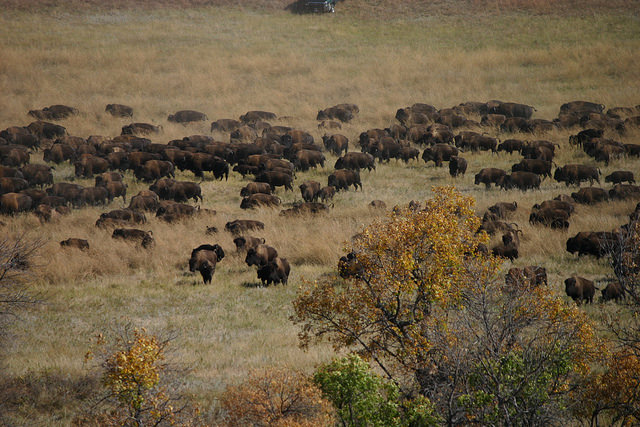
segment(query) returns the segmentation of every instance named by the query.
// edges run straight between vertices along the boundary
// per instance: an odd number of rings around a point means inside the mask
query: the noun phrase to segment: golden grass
[[[343,2],[337,15],[295,15],[265,6],[138,9],[80,8],[79,12],[60,6],[44,10],[9,8],[0,18],[0,127],[29,124],[27,110],[62,103],[78,107],[80,115],[61,122],[73,136],[116,135],[129,120],[115,119],[103,113],[106,103],[123,103],[135,107],[135,120],[164,125],[164,133],[151,139],[160,143],[193,134],[208,134],[209,122],[184,126],[166,122],[167,115],[184,108],[204,111],[210,119],[235,118],[251,109],[271,110],[286,118],[275,122],[310,131],[318,140],[322,134],[314,118],[319,109],[345,101],[360,105],[360,115],[340,131],[349,137],[352,151],[361,130],[391,125],[396,109],[423,101],[444,108],[464,101],[498,99],[528,103],[537,107],[536,117],[554,118],[562,103],[575,99],[595,100],[614,107],[640,104],[639,60],[640,27],[631,15],[611,13],[550,13],[551,2],[530,2],[544,17],[531,12],[503,13],[523,6],[515,1],[460,3],[468,8],[452,14],[450,2],[433,2],[432,8],[446,8],[429,16],[418,7],[410,16],[411,1],[397,8],[390,20],[377,20],[390,7],[382,2]],[[154,331],[177,330],[177,361],[193,368],[187,387],[207,413],[215,414],[215,399],[227,384],[240,381],[249,369],[280,363],[309,371],[333,355],[327,346],[314,347],[305,354],[297,348],[296,328],[287,320],[296,288],[306,281],[333,272],[347,239],[380,214],[367,208],[372,199],[382,199],[389,207],[427,198],[433,185],[454,185],[476,199],[479,213],[497,201],[517,200],[520,207],[512,219],[523,228],[522,256],[514,265],[541,264],[549,269],[551,285],[562,295],[562,280],[575,272],[597,279],[610,274],[606,261],[575,257],[563,250],[567,238],[582,230],[606,230],[623,223],[636,202],[578,207],[566,233],[527,224],[531,205],[576,190],[546,179],[538,192],[486,190],[473,184],[473,174],[486,165],[505,168],[518,161],[518,155],[467,154],[468,175],[453,180],[446,169],[419,162],[382,164],[373,172],[361,172],[364,190],[338,193],[328,216],[285,219],[275,210],[240,211],[240,189],[248,181],[233,173],[228,182],[205,180],[203,206],[218,213],[168,225],[148,215],[149,222],[139,228],[153,230],[157,245],[149,252],[110,238],[110,233],[93,226],[102,211],[122,207],[121,199],[104,208],[85,208],[43,226],[30,214],[5,219],[4,233],[17,236],[25,230],[48,241],[39,256],[39,278],[32,287],[46,296],[46,303],[29,313],[14,327],[16,338],[4,356],[7,374],[38,377],[51,371],[77,379],[86,372],[81,360],[94,333],[125,319]],[[251,234],[263,237],[293,264],[289,286],[258,288],[255,271],[235,251],[231,235],[223,231],[225,222],[238,218],[264,220],[265,230]],[[188,273],[187,262],[191,249],[202,243],[220,243],[228,255],[219,264],[211,286],[202,286],[200,276]],[[559,131],[537,137],[560,143],[557,165],[573,162],[596,164],[567,142],[570,131]],[[73,412],[49,408],[24,415],[20,422],[35,424],[50,421],[48,410],[60,415],[59,425],[68,425]],[[325,184],[336,158],[327,153],[327,168],[298,174],[294,185],[311,178]],[[92,249],[86,253],[59,249],[58,242],[69,237],[88,238]],[[638,171],[638,159],[620,159],[601,169],[604,176],[617,168]],[[55,181],[75,179],[70,165],[57,166]],[[286,206],[302,199],[297,191],[277,193]],[[146,187],[128,175],[129,196]],[[639,131],[615,139],[638,143]],[[221,232],[205,237],[204,230],[214,224]],[[195,180],[191,173],[180,173],[178,179]],[[572,2],[562,2],[565,12]],[[90,186],[91,180],[76,180]]]

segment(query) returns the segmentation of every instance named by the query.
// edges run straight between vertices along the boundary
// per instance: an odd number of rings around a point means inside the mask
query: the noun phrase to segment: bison
[[[247,250],[247,254],[245,258],[245,263],[249,266],[255,265],[261,267],[267,264],[275,259],[278,255],[277,250],[269,245],[263,244],[259,244],[254,248],[250,248]]]
[[[566,294],[579,304],[583,301],[587,303],[592,303],[595,292],[595,287],[594,282],[579,276],[574,275],[564,281]]]
[[[202,277],[204,284],[211,283],[213,274],[214,274],[217,263],[223,259],[225,255],[224,251],[220,245],[216,244],[212,245],[208,244],[203,244],[192,250],[191,256],[189,260],[189,271],[194,272],[199,271]]]
[[[277,257],[257,270],[257,277],[261,280],[263,285],[269,286],[271,283],[276,284],[281,283],[286,286],[290,272],[290,266],[288,261],[284,258]]]
[[[75,248],[81,250],[89,250],[90,246],[88,241],[86,239],[74,238],[70,238],[59,242],[60,246],[64,248]]]
[[[333,186],[337,191],[342,190],[347,190],[352,184],[356,191],[359,186],[362,191],[362,182],[361,184],[359,173],[356,171],[345,169],[338,169],[328,176],[328,186]]]
[[[112,238],[116,239],[120,239],[136,243],[147,249],[151,248],[155,244],[152,231],[145,231],[137,229],[125,228],[117,228],[113,230]]]
[[[506,172],[504,170],[496,168],[483,168],[476,174],[474,179],[475,185],[485,184],[486,188],[488,189],[492,183],[497,185],[504,176],[506,176]]]

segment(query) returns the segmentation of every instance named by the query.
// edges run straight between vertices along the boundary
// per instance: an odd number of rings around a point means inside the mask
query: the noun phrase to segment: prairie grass
[[[580,13],[572,1],[464,1],[408,2],[391,7],[388,2],[343,2],[335,15],[297,15],[283,10],[288,2],[204,6],[202,2],[139,1],[134,8],[115,0],[100,8],[89,2],[58,4],[40,9],[36,2],[0,2],[7,6],[0,19],[0,129],[32,122],[26,111],[58,103],[76,106],[81,114],[61,122],[73,136],[116,135],[131,120],[115,119],[103,113],[106,103],[125,103],[135,108],[134,120],[163,125],[164,133],[151,139],[160,143],[194,134],[209,134],[210,121],[220,118],[236,118],[250,109],[274,110],[281,118],[276,123],[310,131],[317,140],[322,136],[315,119],[318,110],[344,101],[359,104],[361,114],[339,132],[349,137],[352,151],[361,131],[392,124],[396,109],[423,101],[441,108],[472,100],[502,99],[535,105],[535,117],[553,119],[562,103],[576,99],[594,100],[610,106],[640,105],[640,27],[636,2],[588,2]],[[226,385],[240,381],[250,368],[279,364],[309,370],[334,355],[326,344],[303,352],[297,347],[297,329],[288,320],[297,286],[333,272],[350,237],[382,214],[367,207],[372,199],[384,200],[388,207],[428,198],[433,185],[452,185],[475,198],[478,213],[497,201],[517,201],[519,208],[511,220],[523,228],[521,256],[514,265],[542,264],[549,270],[551,286],[562,296],[564,279],[574,272],[599,280],[611,274],[606,261],[573,256],[563,249],[567,238],[583,230],[608,230],[623,223],[637,201],[578,207],[566,233],[528,224],[531,205],[576,190],[546,179],[539,192],[501,191],[474,185],[474,173],[487,165],[507,169],[520,158],[516,155],[466,154],[469,165],[467,175],[453,180],[446,170],[421,161],[381,163],[374,172],[362,172],[363,190],[338,193],[329,214],[316,217],[282,218],[277,210],[241,211],[239,191],[248,181],[233,173],[227,181],[204,180],[202,206],[218,212],[167,225],[150,215],[141,229],[152,230],[157,244],[150,252],[110,238],[111,233],[93,226],[102,211],[123,207],[120,199],[105,207],[76,209],[72,214],[42,226],[32,214],[6,218],[2,232],[14,237],[24,232],[49,241],[40,253],[34,291],[44,294],[46,303],[24,315],[11,331],[15,336],[3,355],[6,376],[35,384],[62,377],[60,383],[73,389],[87,372],[82,360],[93,334],[126,320],[154,331],[176,331],[175,355],[178,362],[192,369],[187,382],[190,393],[215,420],[216,398]],[[254,268],[248,268],[224,229],[225,222],[239,218],[263,220],[266,229],[251,234],[262,237],[293,264],[289,286],[259,287]],[[16,424],[47,425],[55,412],[57,425],[68,425],[81,396],[72,403],[14,406]],[[199,276],[188,273],[187,262],[191,249],[203,243],[220,243],[228,255],[219,263],[211,286],[203,286]],[[560,144],[556,164],[596,162],[568,144],[569,130],[534,136]],[[185,126],[167,123],[167,115],[184,108],[206,112],[209,121]],[[337,157],[327,154],[327,168],[298,173],[295,184],[311,178],[325,184]],[[69,237],[88,238],[92,247],[87,253],[60,249],[58,242]],[[625,158],[600,167],[603,176],[618,168],[640,173],[640,160]],[[92,186],[91,180],[75,179],[70,164],[56,166],[55,178]],[[301,198],[298,190],[292,192],[276,191],[285,208]],[[632,131],[622,136],[610,135],[626,143],[640,143],[640,132]],[[129,197],[146,186],[127,174]],[[218,235],[205,236],[206,226],[217,226]],[[177,179],[196,180],[191,173],[179,173]],[[41,153],[34,153],[33,161],[42,162]],[[216,139],[227,140],[229,135],[215,134]],[[521,135],[501,134],[502,140]]]

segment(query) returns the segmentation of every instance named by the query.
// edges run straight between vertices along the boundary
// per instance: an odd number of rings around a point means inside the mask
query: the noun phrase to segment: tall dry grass
[[[360,105],[360,115],[341,130],[354,143],[362,130],[390,125],[397,108],[424,101],[443,108],[469,100],[504,99],[536,105],[536,117],[553,118],[563,102],[582,98],[620,107],[640,104],[639,51],[640,28],[634,16],[615,13],[538,15],[528,12],[506,13],[518,2],[461,2],[467,8],[456,14],[450,9],[429,15],[410,9],[411,1],[390,12],[388,2],[345,2],[337,15],[298,15],[264,8],[222,7],[139,9],[80,8],[6,9],[0,19],[0,129],[30,123],[26,111],[60,102],[78,107],[80,115],[61,122],[72,135],[117,135],[128,120],[115,119],[103,113],[106,103],[124,103],[135,107],[135,120],[164,125],[164,133],[151,139],[160,143],[193,134],[208,134],[209,122],[184,126],[166,122],[167,115],[184,108],[204,111],[210,119],[235,118],[252,108],[270,110],[287,117],[274,123],[302,128],[321,138],[315,119],[316,110],[345,101]],[[348,239],[382,213],[369,210],[369,201],[380,198],[390,207],[427,198],[433,185],[453,185],[475,198],[479,213],[494,202],[518,200],[519,208],[512,220],[523,227],[522,256],[514,265],[546,265],[552,286],[562,295],[562,280],[575,272],[599,279],[610,273],[606,262],[575,257],[563,250],[566,238],[582,230],[606,230],[622,223],[636,202],[619,202],[603,206],[579,206],[566,233],[527,224],[532,204],[575,190],[547,179],[539,192],[486,190],[473,184],[473,173],[488,165],[507,169],[519,159],[516,155],[466,154],[470,172],[454,181],[445,169],[419,162],[382,164],[373,172],[361,172],[364,190],[338,193],[328,216],[283,218],[274,210],[241,211],[239,190],[248,181],[233,173],[227,182],[204,180],[202,206],[218,211],[215,216],[203,216],[169,225],[150,216],[142,229],[153,230],[157,245],[150,252],[110,238],[110,232],[94,228],[100,212],[122,206],[120,199],[105,207],[75,210],[72,215],[42,226],[32,214],[6,218],[3,233],[18,235],[24,231],[47,240],[38,260],[40,278],[32,287],[46,296],[46,303],[24,316],[13,332],[17,336],[4,355],[7,375],[39,378],[48,372],[77,379],[85,373],[81,359],[93,334],[116,322],[129,320],[152,330],[178,330],[177,359],[193,369],[188,379],[189,389],[207,412],[215,413],[215,398],[227,384],[240,380],[250,368],[280,363],[308,370],[333,355],[328,347],[315,347],[305,354],[297,348],[296,328],[287,321],[297,286],[333,271]],[[255,269],[246,267],[223,224],[238,217],[264,220],[265,230],[251,234],[263,237],[293,264],[289,287],[258,288]],[[187,262],[191,249],[202,243],[220,243],[228,254],[219,264],[211,286],[203,286],[199,276],[188,273]],[[573,162],[596,164],[568,143],[569,131],[535,136],[560,143],[557,165]],[[73,412],[48,408],[18,417],[16,423],[45,423],[53,410],[60,417],[56,424],[68,425]],[[327,168],[297,174],[296,184],[310,178],[325,184],[336,158],[328,154]],[[92,246],[88,253],[60,249],[58,242],[69,237],[87,238]],[[604,176],[617,168],[638,171],[638,159],[620,159],[601,169]],[[70,165],[57,166],[55,180],[74,180]],[[286,206],[302,199],[297,191],[276,193]],[[146,187],[128,175],[129,195]],[[638,143],[640,133],[632,132],[617,139]],[[203,234],[208,225],[221,230],[214,237]],[[450,2],[433,2],[434,7],[452,7]],[[178,179],[195,180],[190,173],[182,173]],[[377,20],[386,10],[394,19]],[[475,15],[473,7],[492,9]],[[34,154],[34,162],[42,162],[41,154]],[[75,180],[89,186],[91,180]]]

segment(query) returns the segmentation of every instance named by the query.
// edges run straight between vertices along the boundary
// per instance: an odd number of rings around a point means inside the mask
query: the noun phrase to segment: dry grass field
[[[352,152],[360,131],[391,125],[397,109],[421,101],[443,109],[467,101],[505,100],[536,106],[535,118],[553,119],[564,102],[581,99],[604,103],[607,107],[640,105],[640,6],[634,1],[467,0],[420,2],[344,0],[333,15],[296,14],[286,9],[290,2],[183,0],[83,2],[0,0],[0,129],[30,124],[29,110],[55,104],[74,105],[81,113],[60,122],[72,136],[116,136],[132,120],[114,118],[103,111],[108,102],[132,105],[135,121],[163,125],[164,132],[150,138],[158,144],[193,134],[208,134],[211,120],[236,117],[250,110],[274,111],[280,118],[273,123],[310,131],[318,141],[325,132],[317,129],[316,111],[342,102],[357,103],[361,113],[340,131],[349,138]],[[452,185],[476,198],[478,213],[497,201],[517,201],[519,208],[512,220],[524,230],[520,257],[513,265],[545,265],[559,297],[565,299],[562,281],[573,273],[600,280],[612,275],[606,261],[574,256],[565,251],[566,239],[583,230],[609,230],[625,222],[637,200],[578,207],[567,232],[529,225],[528,216],[532,204],[577,190],[546,178],[538,192],[502,191],[474,185],[474,173],[486,166],[508,169],[521,157],[507,154],[467,153],[468,173],[454,181],[446,170],[421,161],[381,163],[374,172],[362,172],[363,190],[338,193],[329,215],[286,219],[272,209],[241,211],[239,190],[249,181],[232,172],[227,182],[205,177],[201,206],[218,212],[170,225],[151,217],[144,228],[153,231],[157,246],[148,252],[115,240],[93,225],[102,212],[123,206],[121,198],[104,207],[81,209],[43,226],[32,213],[3,218],[2,235],[44,239],[32,288],[44,302],[14,321],[9,342],[3,350],[4,392],[10,425],[70,425],[88,387],[83,357],[94,335],[126,322],[160,333],[174,332],[173,359],[190,370],[186,387],[211,424],[216,423],[217,398],[226,385],[242,380],[251,368],[283,364],[309,371],[334,355],[327,345],[302,352],[297,346],[297,329],[288,320],[297,287],[324,274],[333,274],[350,236],[382,214],[367,207],[374,198],[385,201],[388,207],[427,198],[433,185]],[[236,218],[259,219],[267,225],[260,235],[293,265],[288,286],[259,287],[255,269],[245,266],[223,224]],[[190,250],[203,243],[219,243],[228,255],[219,263],[212,284],[203,286],[200,276],[187,272]],[[597,163],[567,142],[574,130],[561,130],[535,136],[560,144],[555,163]],[[302,199],[296,185],[309,178],[325,183],[337,157],[327,153],[327,167],[297,174],[293,192],[276,191],[286,207]],[[184,108],[203,111],[210,121],[185,126],[168,122],[166,116]],[[603,177],[616,169],[632,170],[640,176],[640,159],[626,158],[599,165]],[[91,185],[92,180],[75,178],[72,164],[57,165],[54,180]],[[58,242],[69,237],[88,238],[92,248],[87,252],[60,249]],[[623,142],[640,144],[640,130],[632,129],[623,135],[607,135]],[[147,187],[127,173],[128,196]],[[594,316],[607,309],[597,304],[584,309]],[[207,225],[221,230],[214,236],[204,235]],[[196,180],[192,173],[178,173],[176,179]],[[31,162],[43,163],[42,152],[35,152]],[[500,133],[499,138],[533,137]],[[229,135],[214,134],[215,139],[228,141]]]

